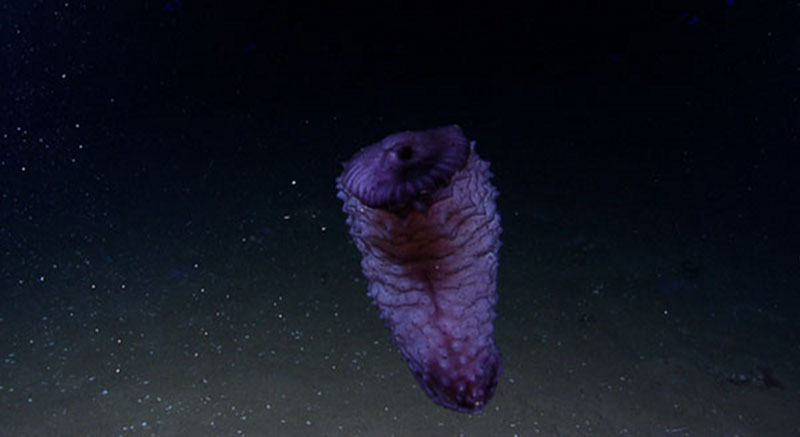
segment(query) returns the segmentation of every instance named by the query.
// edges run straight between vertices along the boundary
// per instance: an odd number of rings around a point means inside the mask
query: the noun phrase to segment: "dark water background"
[[[364,6],[242,2],[221,4],[172,0],[111,5],[82,2],[12,1],[0,5],[0,308],[0,435],[507,435],[562,434],[703,435],[790,435],[800,433],[798,355],[799,215],[800,9],[794,2],[614,2],[603,5],[520,6],[389,2]],[[507,364],[496,396],[484,416],[468,417],[438,409],[417,389],[368,300],[332,183],[344,162],[360,147],[394,131],[430,127],[458,122],[493,168],[504,229],[496,335]]]

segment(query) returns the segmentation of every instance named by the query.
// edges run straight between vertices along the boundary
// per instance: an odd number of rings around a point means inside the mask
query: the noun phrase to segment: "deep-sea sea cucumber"
[[[395,133],[359,151],[344,167],[344,173],[337,179],[338,197],[343,200],[351,236],[362,257],[362,271],[368,282],[368,291],[390,331],[393,339],[420,385],[435,403],[465,413],[481,412],[495,391],[501,369],[501,356],[492,336],[495,313],[500,221],[495,202],[497,191],[490,182],[489,164],[477,157],[474,143],[467,140],[457,125],[421,131],[410,131]]]

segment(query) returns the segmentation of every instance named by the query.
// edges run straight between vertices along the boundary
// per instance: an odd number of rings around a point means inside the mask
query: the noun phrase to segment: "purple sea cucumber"
[[[495,312],[500,220],[495,203],[497,191],[490,182],[489,164],[477,157],[474,142],[468,142],[457,124],[423,131],[410,131],[395,133],[359,151],[344,167],[344,173],[337,179],[338,197],[343,201],[351,236],[362,257],[362,271],[368,282],[368,291],[390,331],[393,339],[422,388],[435,403],[460,412],[473,413],[482,411],[494,393],[501,370],[501,356],[492,336]]]

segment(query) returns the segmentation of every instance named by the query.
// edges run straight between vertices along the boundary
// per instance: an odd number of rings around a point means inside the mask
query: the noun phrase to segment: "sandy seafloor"
[[[340,162],[373,137],[358,131],[358,121],[332,113],[287,115],[279,132],[270,127],[270,114],[213,115],[201,120],[130,120],[106,127],[89,142],[79,170],[62,170],[70,192],[91,193],[62,201],[32,196],[33,206],[3,225],[2,303],[0,312],[0,436],[263,436],[522,436],[537,435],[784,436],[800,434],[800,392],[796,263],[769,230],[720,225],[739,212],[712,202],[683,201],[674,191],[621,186],[620,179],[591,173],[591,165],[557,168],[531,178],[531,189],[512,185],[528,176],[498,155],[514,153],[511,147],[498,151],[490,143],[513,140],[545,152],[563,137],[498,135],[491,124],[462,120],[467,135],[480,138],[478,152],[494,163],[503,228],[496,338],[505,360],[497,393],[483,414],[470,416],[436,407],[419,389],[365,293],[357,252],[350,242],[333,184]],[[363,123],[373,132],[387,133],[403,123],[375,118]],[[428,127],[425,120],[408,120],[404,126]],[[186,155],[159,153],[173,146]]]

